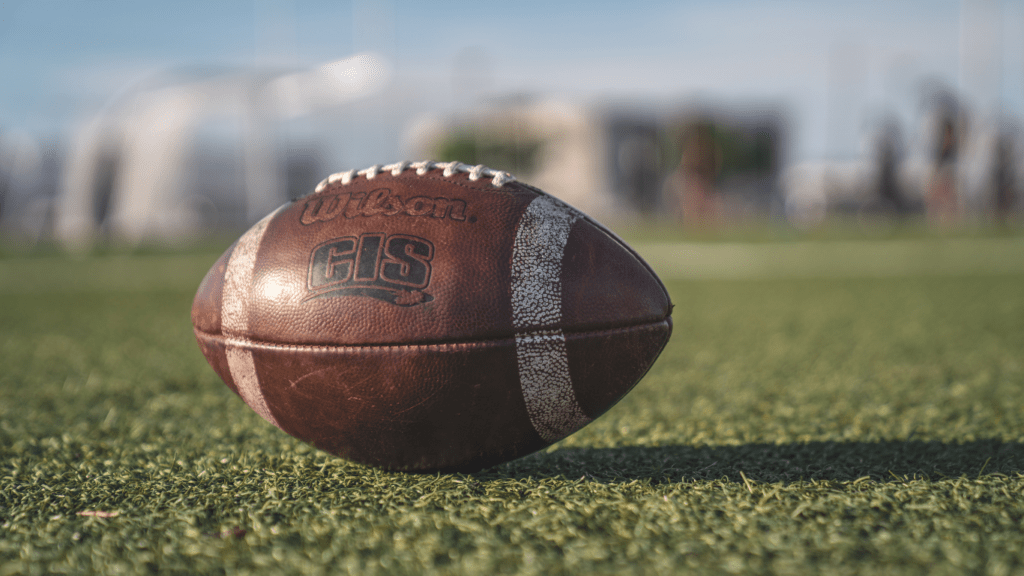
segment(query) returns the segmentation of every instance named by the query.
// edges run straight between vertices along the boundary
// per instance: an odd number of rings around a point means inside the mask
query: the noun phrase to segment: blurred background
[[[172,3],[112,1],[0,1],[0,237],[6,246],[172,243],[238,232],[289,198],[303,195],[332,172],[408,159],[459,160],[509,171],[614,225],[645,223],[691,231],[760,221],[801,230],[844,220],[936,226],[1014,226],[1021,218],[1024,93],[1024,3],[1009,0],[577,2],[521,1],[516,3],[274,0],[207,2],[186,0]]]

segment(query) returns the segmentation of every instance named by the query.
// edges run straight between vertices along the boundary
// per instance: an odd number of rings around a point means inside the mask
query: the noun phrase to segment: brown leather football
[[[475,470],[530,454],[573,433],[610,408],[640,380],[664,347],[671,333],[670,299],[654,271],[630,248],[607,229],[566,204],[499,171],[455,163],[407,162],[332,175],[310,195],[286,204],[256,224],[222,255],[201,283],[191,313],[201,351],[221,378],[259,415],[282,430],[325,451],[362,463],[406,471]]]

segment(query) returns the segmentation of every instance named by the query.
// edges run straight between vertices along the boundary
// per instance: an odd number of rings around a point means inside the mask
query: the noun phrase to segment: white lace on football
[[[415,162],[404,161],[387,165],[375,165],[362,170],[352,170],[332,174],[317,185],[315,192],[321,192],[330,184],[339,182],[343,185],[347,185],[358,176],[363,176],[370,181],[383,172],[388,172],[393,176],[398,176],[407,169],[414,169],[417,175],[424,175],[432,169],[443,169],[443,177],[451,177],[458,173],[468,173],[470,180],[475,181],[486,177],[491,178],[491,185],[497,188],[515,181],[515,177],[507,172],[492,169],[482,165],[472,166],[458,162],[445,162],[423,161]]]

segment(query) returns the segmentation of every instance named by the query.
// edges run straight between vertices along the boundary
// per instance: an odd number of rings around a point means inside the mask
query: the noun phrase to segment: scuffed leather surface
[[[358,462],[394,470],[417,471],[471,471],[524,456],[550,444],[539,437],[529,421],[518,379],[514,339],[447,344],[400,346],[339,347],[251,345],[266,403],[282,430],[323,450]],[[668,340],[672,327],[668,319],[651,324],[603,331],[567,334],[566,338],[576,395],[589,418],[599,417],[635,385]],[[196,332],[203,350],[221,351],[222,337]]]
[[[321,194],[328,195],[338,189],[346,193],[366,193],[385,187],[403,199],[418,197],[458,199],[467,202],[466,221],[403,215],[347,218],[343,216],[306,226],[299,222],[306,202],[298,200],[268,225],[257,261],[254,292],[259,295],[262,282],[280,282],[286,286],[286,292],[271,302],[253,298],[249,324],[253,339],[276,342],[348,345],[451,341],[505,337],[512,335],[509,298],[495,298],[496,288],[509,286],[510,234],[533,194],[510,185],[498,191],[483,180],[472,182],[464,175],[448,178],[439,175],[418,177],[410,171],[397,178],[385,173],[370,181],[361,178],[346,186],[331,186]],[[426,239],[434,245],[430,283],[423,291],[434,299],[418,306],[400,307],[369,297],[322,298],[304,301],[311,248],[338,237],[357,237],[362,233],[401,234]]]
[[[247,295],[247,333],[230,340],[221,332],[220,309],[224,273],[232,248],[215,263],[197,291],[191,316],[202,351],[218,374],[235,390],[223,351],[228,344],[252,350],[264,401],[283,430],[324,450],[363,463],[401,470],[471,470],[516,458],[547,446],[529,422],[518,377],[510,295],[512,246],[518,221],[538,191],[515,182],[495,190],[486,179],[471,182],[465,173],[445,178],[436,170],[421,177],[409,170],[396,177],[384,172],[372,180],[358,178],[348,185],[336,184],[285,207],[267,225]],[[630,390],[650,367],[671,336],[670,301],[661,282],[634,252],[597,224],[582,216],[572,226],[563,257],[561,331],[565,334],[570,373],[579,406],[591,418],[599,416]],[[367,234],[401,235],[428,240],[433,248],[426,302],[405,307],[362,295],[310,297],[310,264],[313,251],[331,240]],[[402,213],[359,215],[339,213],[334,218],[302,223],[309,202],[330,194],[369,194],[383,188],[405,200],[419,196],[465,202],[464,220]]]
[[[587,222],[581,221],[571,231],[565,250],[562,274],[562,324],[572,330],[588,330],[656,321],[669,316],[671,306],[664,287],[643,261],[639,260],[623,248],[617,239]]]
[[[214,264],[202,280],[195,296],[191,315],[192,323],[195,328],[208,333],[219,334],[221,330],[221,302],[224,276],[228,260],[234,248],[234,243]]]

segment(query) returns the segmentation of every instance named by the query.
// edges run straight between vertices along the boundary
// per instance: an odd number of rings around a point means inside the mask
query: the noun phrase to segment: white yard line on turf
[[[1024,237],[1001,238],[920,240],[804,241],[764,243],[633,243],[636,249],[664,279],[723,280],[806,278],[836,278],[922,276],[1024,275]],[[136,256],[130,255],[86,257],[79,259],[66,256],[0,258],[0,294],[39,293],[159,291],[194,291],[205,273],[218,257],[217,253]]]
[[[989,275],[1024,274],[1024,238],[1012,238],[838,241],[770,243],[652,243],[635,245],[638,251],[664,279],[715,280],[773,278],[820,278]]]

